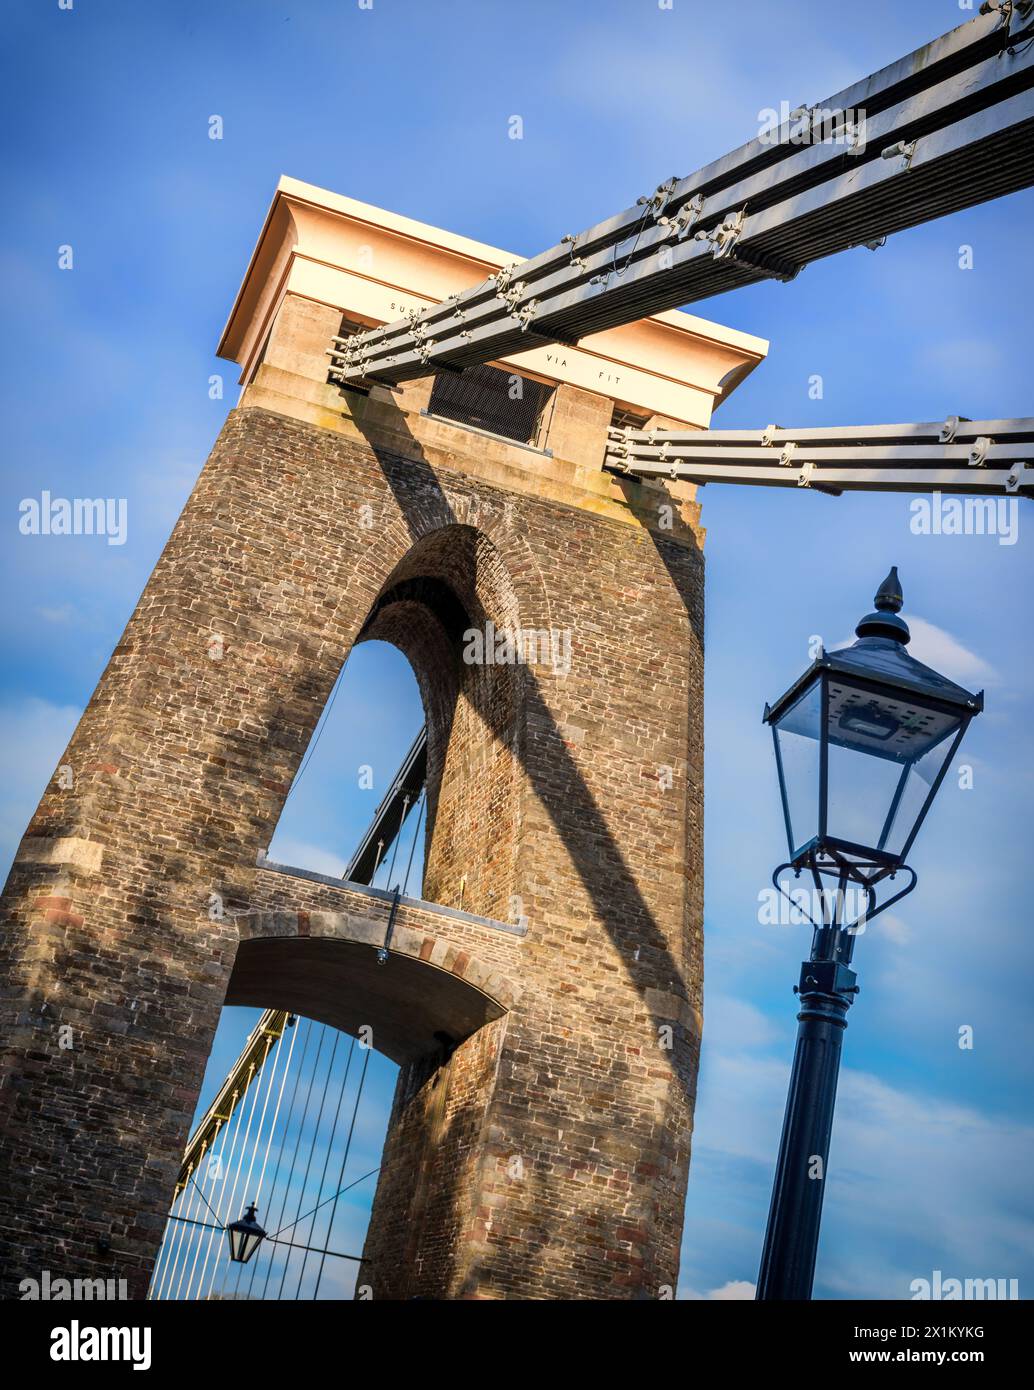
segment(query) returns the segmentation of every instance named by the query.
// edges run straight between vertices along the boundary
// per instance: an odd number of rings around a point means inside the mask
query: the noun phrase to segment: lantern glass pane
[[[908,763],[873,755],[871,751],[845,747],[831,741],[829,751],[827,819],[827,833],[830,838],[870,850],[878,849],[884,826],[891,812],[899,786],[909,767]]]
[[[827,829],[829,838],[898,857],[903,853],[933,784],[950,750],[961,721],[960,714],[942,711],[902,692],[875,693],[840,677],[830,677],[827,727],[829,743]]]
[[[779,751],[780,773],[789,822],[788,837],[792,857],[819,833],[820,747],[822,696],[821,681],[817,681],[774,724]]]
[[[958,725],[958,721],[944,734],[940,742],[927,750],[909,769],[896,811],[885,830],[886,840],[882,848],[895,855],[903,854],[932,788],[946,760],[951,756]]]

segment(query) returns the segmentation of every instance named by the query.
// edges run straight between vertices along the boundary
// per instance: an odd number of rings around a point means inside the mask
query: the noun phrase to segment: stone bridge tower
[[[671,312],[564,347],[537,347],[467,378],[444,375],[363,396],[328,383],[328,347],[345,326],[383,322],[470,285],[514,257],[289,179],[282,179],[219,349],[242,366],[243,397],[229,418],[27,831],[5,890],[2,949],[4,1034],[0,1257],[8,1297],[25,1276],[128,1277],[132,1297],[143,1297],[223,1002],[289,1007],[348,1031],[371,1025],[374,1044],[402,1064],[361,1276],[376,1298],[633,1298],[662,1296],[676,1276],[701,1025],[702,536],[691,488],[616,480],[600,467],[613,419],[708,425],[712,410],[765,354],[763,341]],[[267,863],[264,855],[301,757],[351,645],[373,637],[397,644],[415,668],[429,725],[427,853],[423,900],[400,905],[381,966],[389,909],[381,894]],[[467,661],[473,631],[490,634],[483,661]],[[515,661],[500,640],[531,632]]]

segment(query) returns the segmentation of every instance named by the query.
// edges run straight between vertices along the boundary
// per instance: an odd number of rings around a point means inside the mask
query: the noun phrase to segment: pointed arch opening
[[[421,693],[427,729],[426,817],[424,895],[428,901],[509,922],[516,915],[513,901],[520,818],[526,672],[507,636],[521,632],[519,602],[505,564],[488,537],[473,525],[455,523],[435,529],[418,540],[384,583],[360,634],[360,642],[375,640],[391,643],[408,658]]]
[[[473,525],[455,523],[435,528],[416,541],[386,579],[361,628],[299,766],[267,854],[275,863],[385,888],[494,919],[510,921],[521,915],[514,898],[521,797],[526,672],[510,636],[521,631],[518,599],[504,563],[489,539]]]
[[[484,940],[485,934],[520,935],[513,895],[519,838],[526,674],[505,636],[521,630],[516,595],[497,550],[476,527],[452,523],[421,537],[383,583],[316,726],[257,876],[252,911],[241,925],[241,942],[152,1285],[152,1298],[348,1297],[363,1274],[358,1263],[400,1066],[408,1080],[403,1099],[447,1066],[471,1067],[467,1050],[502,1027],[516,990],[501,963],[507,948]],[[236,1219],[258,1191],[271,1242],[251,1274],[230,1267],[218,1223]],[[352,880],[372,815],[385,805],[421,726],[427,731],[422,761],[409,767],[410,793],[384,822],[372,871]],[[351,1108],[352,1120],[344,1139],[337,1122]],[[365,900],[356,901],[359,882],[368,886]]]

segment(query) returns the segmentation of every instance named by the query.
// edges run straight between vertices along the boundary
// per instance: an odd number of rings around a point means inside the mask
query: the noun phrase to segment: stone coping
[[[284,865],[267,859],[261,851],[256,861],[257,867],[291,877],[325,885],[366,896],[390,905],[395,899],[394,892],[296,867]],[[399,905],[473,925],[489,928],[520,937],[527,936],[527,925],[502,922],[423,900],[400,895],[398,900]]]

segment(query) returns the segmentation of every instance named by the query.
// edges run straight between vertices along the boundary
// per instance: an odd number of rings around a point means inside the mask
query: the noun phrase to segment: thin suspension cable
[[[197,1196],[204,1196],[194,1176],[199,1171],[207,1151],[210,1164],[213,1150],[223,1126],[223,1120],[217,1119],[211,1139],[205,1142],[200,1149],[197,1163],[192,1162],[188,1168],[187,1180],[180,1192],[178,1216],[181,1220],[197,1205]],[[180,1248],[182,1241],[177,1244],[176,1258],[171,1265],[167,1264],[157,1296],[159,1300],[163,1298],[167,1275],[169,1287],[168,1297],[172,1299],[172,1284],[179,1261]],[[187,1248],[184,1254],[184,1268],[189,1257],[193,1234],[189,1232],[185,1234],[187,1239]]]
[[[320,1102],[299,1195],[299,1201],[298,1210],[300,1211],[319,1134],[319,1128],[322,1121],[323,1112],[337,1049],[342,1034],[334,1029],[334,1038],[330,1061],[320,1098]],[[282,1294],[290,1259],[289,1257],[285,1264],[278,1293],[278,1300]]]
[[[380,1164],[379,1166],[347,1184],[332,1195],[323,1200],[318,1207],[312,1210],[318,1210],[346,1192],[380,1171]],[[281,1231],[290,1228],[294,1225],[298,1224],[298,1221],[294,1221],[280,1228]],[[299,1220],[304,1220],[313,1213],[307,1212]],[[275,1236],[268,1239],[274,1239],[281,1233],[278,1231]]]
[[[227,1153],[227,1146],[230,1141],[230,1130],[239,1126],[241,1112],[236,1104],[239,1091],[235,1090],[231,1096],[231,1111],[226,1119],[218,1119],[209,1152],[206,1175],[201,1178],[201,1184],[195,1183],[201,1196],[204,1197],[202,1184],[210,1178],[212,1185],[212,1195],[218,1207],[221,1194],[217,1196],[216,1189],[221,1180],[225,1184],[224,1158]],[[218,1226],[222,1228],[223,1222],[218,1212],[206,1198],[206,1205],[215,1217]],[[218,1155],[214,1153],[215,1140],[222,1132],[222,1141]],[[198,1235],[198,1253],[203,1237]],[[195,1267],[198,1258],[195,1254]],[[232,1158],[232,1146],[229,1157]]]
[[[386,879],[386,884],[390,889],[403,826],[409,810],[410,798],[408,794],[404,797],[402,814],[398,831],[394,839],[391,858]]]
[[[231,1111],[223,1132],[223,1140],[218,1157],[210,1150],[206,1173],[201,1179],[201,1183],[194,1183],[206,1206],[215,1216],[218,1228],[222,1229],[224,1223],[217,1210],[204,1198],[203,1183],[210,1179],[212,1184],[212,1194],[218,1207],[222,1195],[217,1196],[216,1189],[221,1179],[225,1185],[223,1160],[230,1137],[230,1129],[239,1130],[240,1118],[242,1111],[237,1105],[237,1098],[241,1093],[236,1089],[231,1096]],[[203,1235],[199,1232],[192,1266],[185,1297],[189,1299],[204,1239]],[[200,1215],[200,1206],[195,1206],[195,1215]]]
[[[183,1240],[188,1242],[188,1250],[183,1250],[183,1241],[179,1242],[175,1253],[175,1257],[168,1271],[169,1279],[164,1297],[172,1300],[175,1296],[174,1290],[177,1272],[179,1268],[181,1258],[185,1259],[189,1257],[189,1232],[184,1232]],[[188,1219],[191,1214],[192,1204],[196,1199],[192,1192],[185,1191],[181,1196],[181,1213],[185,1208]]]
[[[221,1222],[221,1230],[225,1228],[234,1215],[236,1193],[245,1154],[248,1149],[250,1133],[258,1092],[257,1082],[252,1090],[252,1082],[258,1071],[254,1062],[249,1067],[248,1077],[240,1105],[244,1132],[237,1159],[233,1182],[226,1204],[224,1217]],[[216,1240],[214,1233],[210,1239],[204,1267],[199,1279],[196,1297],[199,1301],[210,1296],[227,1242]],[[215,1262],[213,1266],[207,1293],[203,1293],[205,1274],[213,1245],[215,1249]],[[248,1109],[248,1090],[252,1091],[251,1104]],[[246,1107],[248,1110],[248,1117],[245,1125],[243,1118]],[[224,1192],[228,1177],[228,1173],[224,1183]]]
[[[204,1196],[202,1189],[198,1188],[199,1195],[211,1214],[218,1219],[217,1214]],[[187,1180],[197,1186],[197,1185],[193,1177],[189,1177]],[[205,1147],[203,1144],[202,1151],[202,1157],[205,1151]]]
[[[228,1161],[232,1161],[233,1154],[240,1128],[244,1105],[238,1105],[238,1097],[242,1094],[238,1088],[231,1094],[231,1111],[223,1133],[223,1140],[218,1157],[210,1154],[207,1174],[202,1179],[202,1184],[210,1178],[212,1183],[212,1194],[216,1204],[215,1210],[207,1200],[205,1204],[215,1213],[218,1229],[223,1229],[225,1222],[219,1210],[225,1190],[226,1172],[223,1161],[226,1154],[227,1143],[231,1143]],[[203,1235],[199,1233],[185,1297],[189,1299],[204,1239]],[[203,1186],[198,1185],[199,1194],[203,1197]],[[215,1189],[222,1183],[218,1196]],[[208,1251],[211,1247],[212,1238],[210,1234]],[[232,1143],[229,1136],[231,1128],[233,1132]],[[207,1266],[208,1252],[206,1251],[205,1265]],[[200,1275],[203,1281],[204,1266]],[[195,1211],[200,1212],[199,1206]]]
[[[420,827],[426,802],[425,793],[422,789],[419,800],[417,815],[414,829],[413,838],[411,843],[402,893],[406,895],[408,891],[409,879],[412,867],[415,849],[419,836]]]
[[[184,1233],[181,1227],[177,1234],[178,1238],[174,1246],[170,1246],[161,1280],[157,1288],[157,1292],[152,1295],[156,1301],[161,1300],[166,1282],[170,1272],[178,1258],[179,1245],[181,1244]],[[172,1209],[179,1203],[179,1215],[183,1214],[186,1197],[186,1186],[173,1198]]]
[[[321,1026],[316,1056],[306,1091],[306,1096],[295,1142],[291,1163],[286,1182],[284,1202],[281,1214],[287,1205],[301,1141],[312,1093],[313,1084],[326,1032],[326,1025]],[[262,1296],[264,1300],[272,1269],[272,1256],[267,1267]]]
[[[232,1123],[233,1129],[233,1137],[225,1167],[223,1163],[223,1156],[226,1147],[225,1142],[221,1151],[217,1174],[213,1177],[213,1197],[215,1184],[220,1183],[220,1191],[215,1203],[219,1225],[224,1227],[227,1222],[227,1213],[224,1208],[229,1171],[234,1159],[242,1129],[245,1106],[244,1099],[253,1067],[249,1067],[248,1078],[243,1092],[239,1089],[234,1091],[232,1099],[234,1107]],[[214,1233],[210,1233],[199,1277],[199,1291],[203,1284],[211,1255]],[[193,1271],[188,1285],[187,1296],[189,1297],[193,1281]],[[199,1239],[199,1254],[201,1241]]]
[[[181,1201],[183,1189],[179,1189],[174,1192],[166,1222],[161,1246],[157,1257],[149,1286],[147,1297],[148,1301],[157,1301],[164,1273],[172,1246],[175,1233],[170,1223],[178,1205]]]
[[[170,1253],[170,1258],[166,1265],[158,1295],[160,1299],[172,1297],[175,1275],[181,1255],[183,1240],[188,1238],[189,1232],[181,1232],[181,1238]],[[191,1194],[185,1187],[179,1194],[179,1212],[181,1216],[186,1212],[189,1216]]]
[[[191,1253],[194,1248],[193,1235],[188,1235],[187,1247],[184,1252],[183,1265],[173,1294],[170,1284],[170,1298],[177,1301],[179,1298]],[[200,1205],[196,1197],[192,1195],[192,1200],[188,1208],[188,1218],[200,1210]],[[199,1235],[197,1248],[194,1252],[194,1264],[196,1264],[197,1252],[200,1248],[201,1237]],[[204,1161],[205,1152],[203,1149],[199,1160]],[[194,1266],[191,1265],[191,1278]],[[189,1281],[188,1283],[188,1296],[189,1294]]]
[[[284,801],[285,807],[294,789],[300,782],[319,743],[343,680],[352,649],[350,648],[336,679],[329,699],[320,717],[312,743],[295,778],[290,787]]]
[[[264,1065],[272,1039],[267,1037],[266,1046],[261,1060],[257,1065],[253,1062],[249,1068],[249,1075],[242,1106],[246,1104],[248,1088],[252,1090],[252,1099],[236,1171],[227,1209],[227,1216],[233,1218],[235,1200],[245,1153],[248,1149],[252,1126],[257,1106],[260,1085],[256,1079]],[[221,1261],[228,1251],[228,1242],[219,1241],[217,1246],[215,1262],[205,1298],[210,1298]],[[199,1297],[204,1275],[199,1285]],[[252,1163],[255,1151],[252,1147]]]
[[[266,1065],[274,1040],[271,1036],[267,1042],[260,1069],[260,1079],[256,1085],[256,1104],[258,1091],[263,1084],[261,1078],[265,1076],[263,1104],[255,1139],[251,1147],[251,1155],[244,1185],[243,1203],[247,1203],[254,1165],[264,1125],[272,1085],[275,1078],[276,1060],[275,1055],[272,1066],[267,1070]]]
[[[276,1130],[283,1095],[291,1065],[295,1042],[300,1029],[296,1026],[290,1026],[291,1040],[286,1052],[286,1059],[281,1077],[279,1091],[268,1135],[254,1203],[257,1208],[261,1199],[270,1150]],[[238,1295],[245,1265],[238,1264],[236,1281],[234,1287],[234,1297]],[[284,1051],[283,1032],[277,1046],[277,1057],[274,1063],[274,1069],[279,1060],[280,1053]]]
[[[317,1202],[322,1198],[323,1190],[343,1099],[347,1085],[354,1054],[356,1039],[352,1036],[346,1064],[327,1143],[324,1161],[317,1193]],[[303,1258],[294,1300],[299,1300],[308,1256],[307,1252]],[[317,1211],[313,1211],[306,1243],[311,1244],[314,1232]]]
[[[296,1072],[281,1142],[277,1152],[277,1159],[270,1191],[270,1212],[274,1204],[277,1185],[288,1136],[290,1132],[301,1081],[304,1074],[306,1060],[313,1027],[311,1020],[305,1019],[305,1037],[300,1064]],[[258,1261],[256,1260],[251,1270],[248,1288],[248,1297],[250,1300],[257,1273]],[[286,1206],[287,1192],[286,1186],[279,1215],[276,1219],[281,1220]],[[268,1252],[269,1257],[266,1269],[267,1281],[273,1258],[272,1245]],[[263,1285],[263,1298],[266,1290]]]
[[[280,1050],[281,1033],[277,1038],[267,1032],[267,1041],[255,1087],[256,1093],[256,1105],[259,1091],[263,1091],[263,1103],[255,1138],[251,1146],[251,1153],[247,1174],[245,1178],[243,1203],[247,1203],[255,1160],[260,1146],[270,1096],[275,1079]],[[221,1286],[224,1291],[228,1274],[235,1277],[235,1286],[239,1284],[242,1267],[239,1263],[235,1271],[229,1263]],[[269,1063],[270,1051],[275,1047],[273,1062]],[[257,1196],[254,1200],[257,1206]]]
[[[370,1055],[370,1051],[367,1047],[358,1087],[338,1180],[339,1190],[335,1195],[326,1236],[326,1241],[328,1248],[332,1238],[338,1198],[341,1194],[340,1186],[348,1159],[359,1106],[363,1092]],[[314,1288],[313,1299],[317,1298],[326,1258],[328,1252],[326,1248],[322,1253]]]
[[[291,1026],[291,1041],[288,1049],[283,1072],[281,1078],[280,1086],[263,1157],[263,1162],[256,1191],[256,1207],[263,1190],[269,1155],[278,1120],[280,1108],[288,1074],[290,1070],[294,1046],[298,1031],[297,1027]],[[277,1053],[283,1050],[283,1039],[282,1034]]]
[[[162,1237],[149,1284],[146,1298],[148,1302],[153,1300],[157,1279],[165,1257],[171,1234],[172,1207],[170,1209],[163,1232]]]

